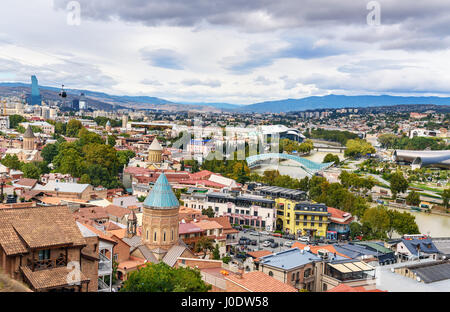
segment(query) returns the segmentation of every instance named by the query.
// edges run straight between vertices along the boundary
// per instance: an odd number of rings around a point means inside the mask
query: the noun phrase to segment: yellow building
[[[306,202],[292,201],[294,200],[283,198],[276,198],[275,201],[277,210],[276,215],[276,228],[285,232],[301,236],[320,237],[326,237],[327,229],[329,222],[329,214],[327,210],[327,206],[323,204],[318,204]]]
[[[148,161],[152,163],[161,163],[162,161],[162,157],[163,149],[156,137],[151,144],[149,149],[148,156]]]

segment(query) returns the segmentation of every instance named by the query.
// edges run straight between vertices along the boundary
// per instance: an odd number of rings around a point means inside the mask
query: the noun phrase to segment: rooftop
[[[230,281],[246,289],[251,292],[298,292],[298,290],[292,286],[284,283],[262,272],[258,271],[252,271],[254,272],[245,273],[240,277],[231,274],[225,278],[225,279]]]
[[[155,208],[163,208],[170,209],[179,207],[179,203],[164,173],[161,173],[158,179],[147,197],[144,202],[144,206]]]
[[[312,253],[307,251],[300,250],[299,248],[291,248],[291,249],[266,256],[260,258],[260,263],[264,265],[268,265],[279,269],[288,270],[305,265],[312,262],[322,260]]]

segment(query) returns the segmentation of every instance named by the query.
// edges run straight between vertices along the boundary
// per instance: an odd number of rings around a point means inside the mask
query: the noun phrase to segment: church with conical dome
[[[179,216],[179,203],[164,173],[161,173],[149,194],[143,204],[142,234],[141,237],[142,241],[153,253],[159,260],[166,254],[168,250],[178,242]]]

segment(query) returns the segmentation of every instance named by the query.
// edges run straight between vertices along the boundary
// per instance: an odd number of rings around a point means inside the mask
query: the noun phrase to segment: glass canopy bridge
[[[283,153],[264,153],[266,154],[261,154],[250,156],[246,158],[247,164],[249,168],[257,167],[263,162],[267,160],[274,159],[279,159],[292,160],[298,163],[302,169],[306,171],[308,174],[313,175],[326,169],[332,166],[335,162],[323,163],[317,163],[302,157],[297,156]]]

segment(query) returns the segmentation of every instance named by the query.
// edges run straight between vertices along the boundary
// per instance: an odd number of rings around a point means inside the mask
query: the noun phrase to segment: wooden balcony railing
[[[35,261],[28,259],[28,263],[27,264],[33,271],[37,271],[42,270],[55,268],[59,267],[63,267],[67,266],[67,261],[66,257],[62,255],[62,256],[59,257],[55,259],[33,260]]]

